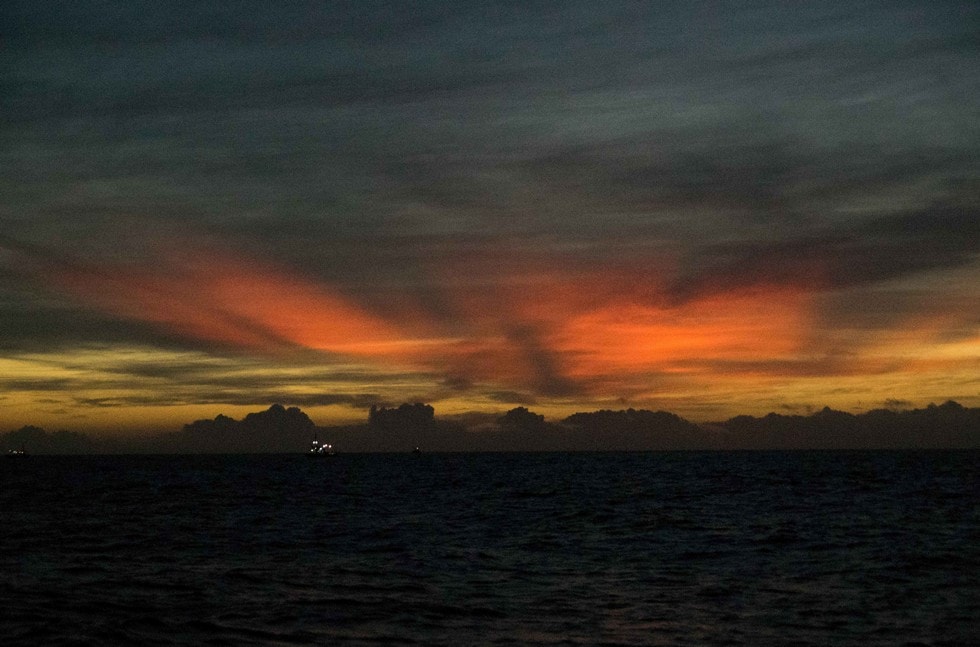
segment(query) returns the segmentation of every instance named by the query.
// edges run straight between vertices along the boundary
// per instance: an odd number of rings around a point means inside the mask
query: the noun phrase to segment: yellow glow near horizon
[[[353,400],[366,392],[378,392],[381,404],[424,399],[436,407],[437,415],[447,417],[476,411],[501,412],[518,405],[503,403],[492,394],[502,385],[482,384],[462,392],[447,391],[433,374],[398,372],[376,366],[301,362],[287,364],[246,357],[214,357],[201,352],[181,352],[126,346],[82,349],[54,354],[34,353],[0,359],[0,371],[8,387],[0,403],[1,432],[32,423],[46,428],[113,433],[172,431],[196,419],[211,418],[220,413],[238,418],[276,402],[300,406],[319,425],[357,423],[365,421],[367,401],[354,406],[342,399],[346,394]],[[587,394],[573,398],[540,398],[528,408],[555,420],[577,411],[625,407],[665,409],[696,421],[720,420],[738,414],[762,415],[771,411],[801,411],[826,406],[854,412],[879,407],[889,400],[906,400],[914,407],[951,398],[966,406],[979,406],[977,367],[980,362],[980,346],[975,339],[898,349],[905,352],[899,357],[879,351],[856,373],[792,377],[787,376],[689,373],[620,375],[609,388],[629,394],[624,398]],[[324,394],[338,397],[336,404],[302,404]],[[180,376],[184,368],[196,375],[193,381]],[[249,392],[268,396],[248,403]],[[888,368],[872,375],[866,372],[871,366]],[[356,380],[342,377],[356,371]]]

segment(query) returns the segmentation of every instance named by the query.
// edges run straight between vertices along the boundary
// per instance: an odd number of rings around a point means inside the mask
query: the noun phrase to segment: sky
[[[750,414],[912,407],[949,400],[980,407],[980,5],[972,1],[848,2],[192,2],[3,2],[0,19],[0,430],[26,425],[121,433],[167,429],[221,413],[237,417],[276,402],[303,408],[318,424],[365,420],[368,406],[427,401],[442,416],[525,407],[553,418],[595,409],[660,408],[700,422]]]

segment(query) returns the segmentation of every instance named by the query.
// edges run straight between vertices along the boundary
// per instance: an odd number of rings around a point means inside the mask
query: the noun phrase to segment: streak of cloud
[[[802,298],[774,292],[724,299],[715,297],[681,310],[629,304],[624,298],[633,293],[648,299],[658,287],[629,284],[629,276],[614,277],[604,268],[589,271],[572,263],[566,272],[539,258],[527,257],[489,269],[501,257],[472,258],[471,274],[457,274],[457,282],[444,282],[436,312],[427,314],[423,304],[413,304],[409,322],[396,319],[406,311],[399,307],[388,313],[371,312],[324,286],[289,272],[237,255],[206,249],[189,240],[168,238],[166,248],[178,251],[159,254],[132,267],[63,257],[52,250],[6,241],[6,246],[26,258],[33,274],[53,288],[103,312],[152,324],[174,335],[275,355],[294,349],[306,349],[435,371],[471,382],[497,383],[549,397],[568,397],[584,394],[591,374],[662,367],[691,353],[760,352],[750,341],[766,321],[787,332],[798,329]],[[792,333],[768,335],[766,353],[792,350]],[[430,334],[422,338],[408,333],[422,330]]]

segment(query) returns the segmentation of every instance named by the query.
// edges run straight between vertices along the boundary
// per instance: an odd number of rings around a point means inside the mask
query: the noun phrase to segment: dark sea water
[[[970,645],[980,634],[980,452],[870,452],[342,455],[327,460],[296,456],[137,456],[4,458],[0,468],[0,641],[4,645],[115,644],[163,645],[376,644],[465,645]]]

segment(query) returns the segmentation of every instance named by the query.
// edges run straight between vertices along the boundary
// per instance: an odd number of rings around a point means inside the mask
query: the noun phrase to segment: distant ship
[[[26,457],[27,453],[25,449],[10,449],[6,455],[9,458],[19,458]]]
[[[308,455],[311,457],[335,456],[335,451],[330,443],[326,443],[320,444],[315,436],[314,436]]]

